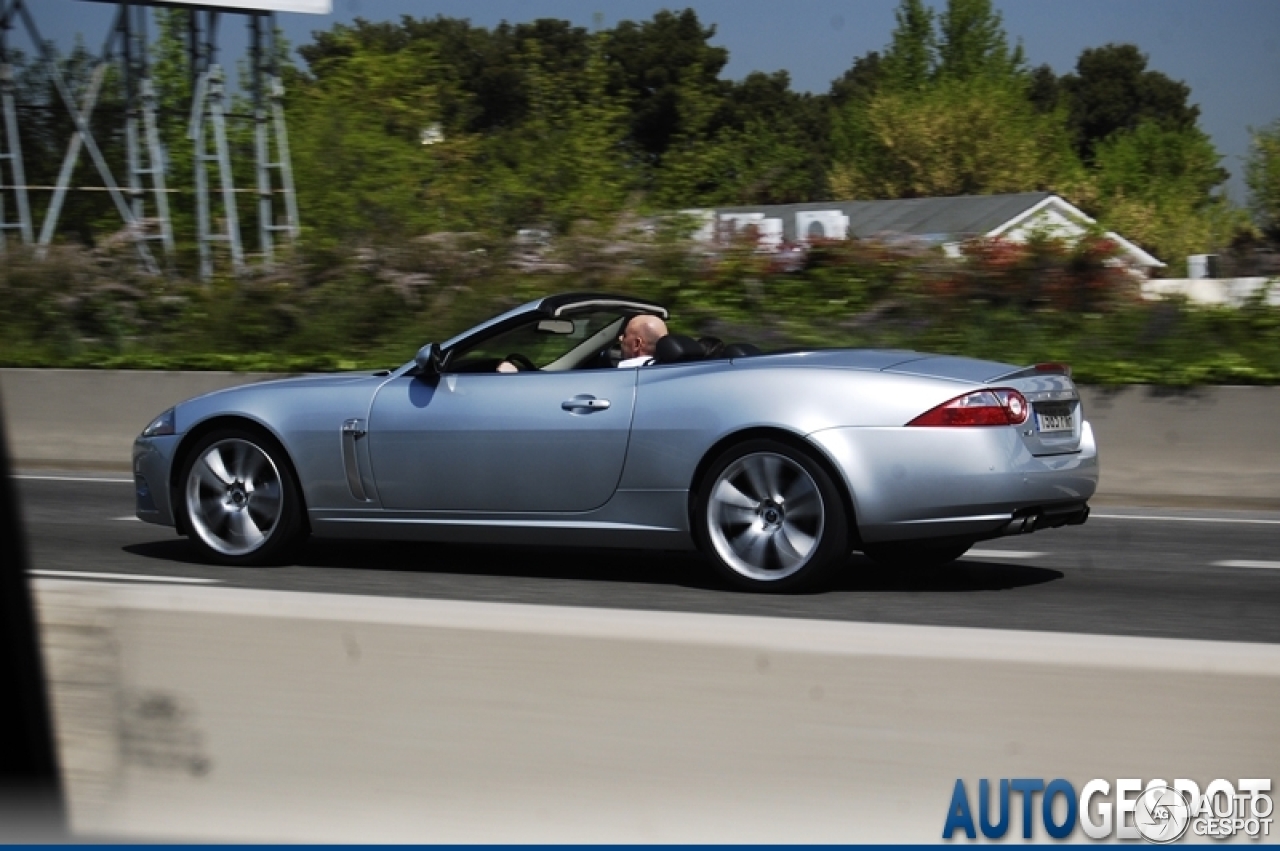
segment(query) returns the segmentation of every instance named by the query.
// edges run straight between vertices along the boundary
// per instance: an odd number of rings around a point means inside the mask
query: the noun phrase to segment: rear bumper
[[[987,538],[1082,522],[1087,518],[1087,501],[1097,490],[1099,471],[1097,447],[1089,424],[1084,422],[1079,451],[1051,456],[1032,456],[1014,428],[920,429],[912,428],[838,428],[819,431],[808,437],[829,456],[843,477],[853,500],[859,537],[866,542],[953,538]]]

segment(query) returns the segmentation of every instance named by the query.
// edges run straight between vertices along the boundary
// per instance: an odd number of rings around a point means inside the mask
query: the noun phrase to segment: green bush
[[[303,252],[269,273],[207,282],[141,276],[132,260],[62,249],[43,260],[12,250],[0,264],[0,366],[45,367],[326,371],[395,366],[407,362],[423,342],[444,340],[497,312],[547,293],[602,288],[663,301],[673,312],[672,331],[755,342],[766,348],[837,346],[904,348],[1020,363],[1070,362],[1078,379],[1086,383],[1280,384],[1280,311],[1258,298],[1238,309],[1198,307],[1177,299],[1144,301],[1133,278],[1112,264],[1113,248],[1098,238],[1071,248],[1047,238],[1020,245],[994,240],[973,242],[954,260],[921,243],[833,242],[814,245],[799,268],[787,269],[745,240],[714,248],[661,235],[621,243],[595,231],[557,246],[541,267],[519,267],[500,241],[474,234],[435,235],[391,247]]]

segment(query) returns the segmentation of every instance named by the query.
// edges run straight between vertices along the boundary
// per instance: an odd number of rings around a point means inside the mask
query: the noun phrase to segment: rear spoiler
[[[1070,377],[1073,372],[1068,364],[1055,362],[1038,363],[1033,366],[1020,369],[1010,373],[990,378],[988,383],[1008,380],[1038,377],[1048,375],[1059,375]]]

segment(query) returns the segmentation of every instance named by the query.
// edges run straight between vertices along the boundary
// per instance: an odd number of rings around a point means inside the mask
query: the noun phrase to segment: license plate
[[[1055,406],[1051,408],[1038,408],[1036,413],[1037,423],[1037,430],[1042,433],[1069,432],[1073,430],[1074,424],[1069,406]]]

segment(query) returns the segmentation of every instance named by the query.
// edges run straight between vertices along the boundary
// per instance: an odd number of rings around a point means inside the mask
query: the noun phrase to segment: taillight
[[[956,398],[934,408],[909,422],[907,426],[940,427],[987,426],[1019,425],[1027,420],[1029,408],[1026,398],[1016,390],[1003,388],[971,392]]]

